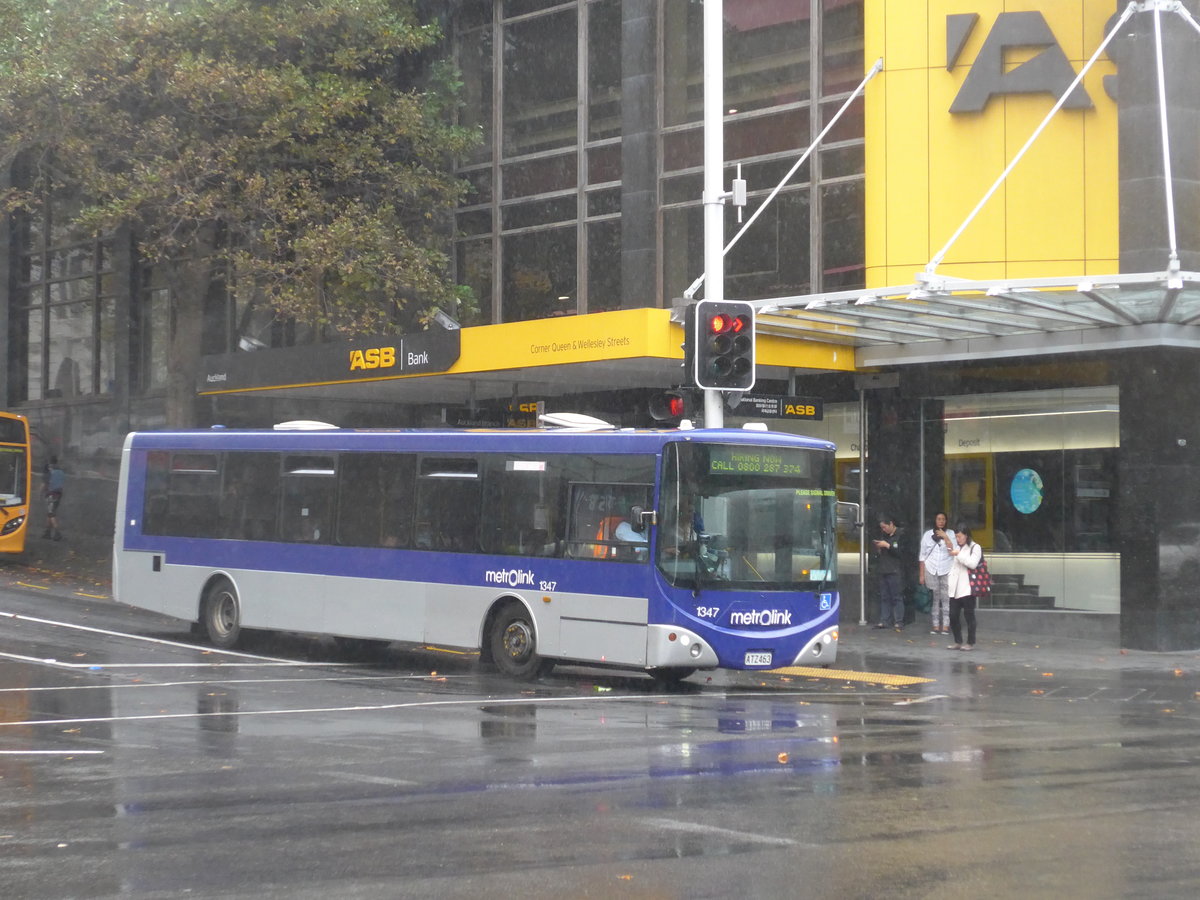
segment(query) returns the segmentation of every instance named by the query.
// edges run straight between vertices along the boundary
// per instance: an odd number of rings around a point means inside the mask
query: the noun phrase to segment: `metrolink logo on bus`
[[[757,626],[790,626],[792,622],[792,612],[773,609],[760,609],[762,610],[730,611],[730,625]]]
[[[510,587],[531,586],[535,584],[535,575],[534,570],[506,569],[499,570],[486,570],[485,575],[485,582],[492,584],[502,584]]]

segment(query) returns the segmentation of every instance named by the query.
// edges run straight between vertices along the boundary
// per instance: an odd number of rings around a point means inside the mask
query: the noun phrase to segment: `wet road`
[[[1196,654],[1122,658],[985,641],[975,655],[949,653],[934,639],[853,631],[843,637],[842,673],[696,676],[677,690],[661,691],[645,678],[566,668],[532,686],[506,681],[456,654],[391,650],[373,659],[354,659],[326,640],[262,635],[241,655],[199,647],[178,624],[105,601],[0,589],[0,883],[5,897],[690,897],[1192,897],[1200,890],[1200,726]]]

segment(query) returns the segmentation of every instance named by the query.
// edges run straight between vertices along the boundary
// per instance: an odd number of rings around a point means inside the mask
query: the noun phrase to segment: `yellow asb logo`
[[[805,405],[785,403],[784,408],[784,415],[802,417],[810,417],[816,415],[816,409],[814,405]]]
[[[396,360],[396,352],[394,347],[381,347],[377,348],[369,348],[365,350],[351,350],[349,357],[349,371],[385,368],[394,367]]]

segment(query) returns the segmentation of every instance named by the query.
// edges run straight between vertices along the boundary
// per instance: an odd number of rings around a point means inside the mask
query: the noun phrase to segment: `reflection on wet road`
[[[1078,896],[1191,896],[1200,880],[1191,856],[1200,836],[1197,703],[1194,673],[1172,667],[1060,668],[980,653],[972,660],[929,652],[843,654],[849,672],[702,673],[669,692],[638,675],[565,668],[531,686],[479,671],[470,655],[392,648],[371,658],[350,657],[328,641],[288,635],[256,635],[240,654],[204,648],[173,623],[120,607],[10,592],[0,594],[0,870],[8,897],[92,896],[416,897],[519,893],[526,896],[753,897],[852,896]]]

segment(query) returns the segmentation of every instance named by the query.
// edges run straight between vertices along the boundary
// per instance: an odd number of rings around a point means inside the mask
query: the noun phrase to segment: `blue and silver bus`
[[[113,558],[114,594],[119,601],[190,621],[218,647],[232,648],[246,628],[331,635],[343,642],[405,642],[476,650],[506,675],[529,679],[561,661],[640,669],[669,682],[703,668],[757,669],[831,663],[837,654],[839,601],[836,570],[834,446],[828,442],[759,430],[635,430],[631,429],[429,430],[344,429],[312,423],[287,423],[270,430],[204,430],[129,434],[123,448]]]

